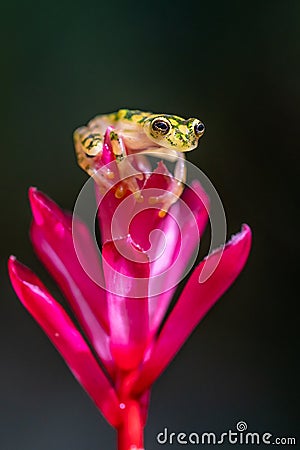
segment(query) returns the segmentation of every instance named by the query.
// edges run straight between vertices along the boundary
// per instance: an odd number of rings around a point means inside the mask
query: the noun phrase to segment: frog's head
[[[162,115],[154,114],[147,117],[143,122],[144,131],[150,140],[160,146],[182,152],[186,152],[192,150],[197,147],[199,139],[204,133],[205,128],[203,123],[199,119],[191,118],[186,120],[180,117],[172,115]]]

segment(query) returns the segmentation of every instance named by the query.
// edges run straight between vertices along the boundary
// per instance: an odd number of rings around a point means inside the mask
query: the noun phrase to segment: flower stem
[[[123,413],[123,420],[121,426],[117,429],[118,437],[118,450],[144,450],[144,444],[143,433],[144,427],[142,422],[140,406],[137,400],[130,400],[122,405],[124,406]]]

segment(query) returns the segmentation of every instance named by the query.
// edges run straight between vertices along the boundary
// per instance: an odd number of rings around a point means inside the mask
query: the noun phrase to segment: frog
[[[115,174],[110,169],[98,170],[97,160],[102,154],[106,130],[111,127],[110,138],[113,152],[122,183],[118,184],[115,194],[116,198],[122,198],[129,189],[138,201],[143,201],[138,180],[142,180],[146,174],[151,172],[147,156],[152,154],[175,163],[174,176],[175,182],[171,184],[171,189],[161,195],[151,197],[147,200],[152,204],[160,203],[161,207],[159,215],[164,218],[171,205],[177,201],[183,191],[186,178],[186,172],[185,153],[195,149],[204,133],[205,127],[202,121],[196,118],[185,119],[176,115],[155,113],[138,110],[121,109],[115,112],[99,115],[89,121],[87,125],[76,129],[74,133],[74,142],[78,165],[91,176],[93,176],[103,193],[113,186]],[[135,155],[135,168],[126,155]]]

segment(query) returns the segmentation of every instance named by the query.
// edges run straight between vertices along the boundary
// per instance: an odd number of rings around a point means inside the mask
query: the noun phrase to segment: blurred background
[[[239,420],[247,421],[250,431],[269,432],[276,436],[297,436],[299,420],[296,398],[299,381],[297,311],[299,298],[297,286],[299,245],[297,215],[298,204],[299,156],[296,134],[299,130],[300,6],[299,1],[251,1],[172,2],[68,1],[52,2],[11,0],[1,3],[1,133],[0,340],[1,361],[0,376],[0,450],[90,450],[114,448],[114,434],[38,326],[20,304],[8,281],[6,265],[7,257],[12,253],[38,273],[57,298],[61,298],[54,285],[35,257],[28,238],[30,219],[27,190],[32,184],[47,193],[63,208],[71,209],[87,176],[75,163],[71,132],[95,115],[124,107],[198,117],[206,123],[206,133],[198,150],[189,154],[188,159],[204,171],[218,190],[227,214],[228,236],[238,231],[244,221],[253,229],[253,247],[247,266],[236,282],[200,325],[167,370],[154,386],[146,436],[146,449],[162,448],[156,441],[156,435],[166,427],[171,431],[221,432],[233,429]]]

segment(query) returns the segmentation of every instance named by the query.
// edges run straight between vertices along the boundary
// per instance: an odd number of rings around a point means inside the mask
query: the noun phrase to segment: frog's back
[[[146,119],[153,113],[149,112],[146,112],[139,110],[120,109],[116,112],[109,115],[112,122],[122,122],[137,123],[135,124],[141,123]]]

